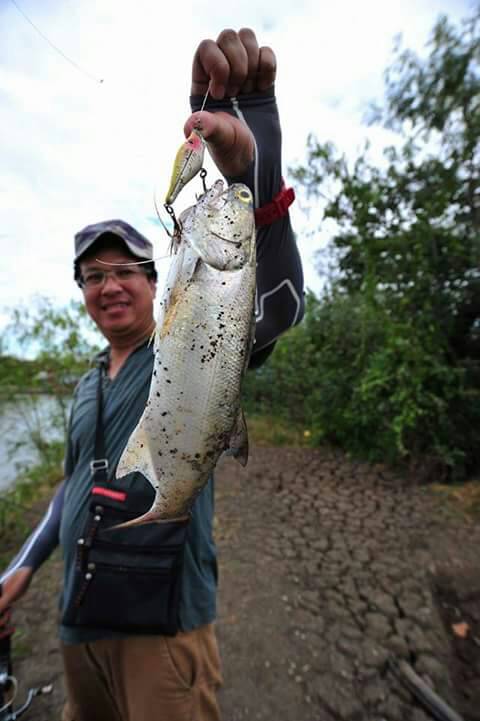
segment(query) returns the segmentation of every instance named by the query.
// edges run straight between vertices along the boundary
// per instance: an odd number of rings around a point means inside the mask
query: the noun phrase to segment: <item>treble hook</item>
[[[204,168],[203,167],[200,171],[200,175],[201,181],[202,179],[204,193],[208,192],[207,191],[207,186],[205,180],[205,179],[207,175],[207,170]]]
[[[174,226],[174,231],[173,236],[178,236],[181,232],[181,226],[179,222],[176,217],[175,212],[172,206],[168,204],[164,204],[164,207],[166,211],[170,216],[172,219]]]

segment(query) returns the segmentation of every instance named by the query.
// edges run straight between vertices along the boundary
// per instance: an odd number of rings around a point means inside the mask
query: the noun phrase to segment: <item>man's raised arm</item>
[[[231,30],[222,32],[216,41],[204,41],[197,50],[193,63],[191,105],[193,113],[184,127],[187,135],[195,128],[200,131],[218,168],[230,182],[242,182],[249,186],[254,196],[257,222],[257,274],[256,335],[250,367],[259,366],[270,353],[277,338],[290,327],[301,321],[304,311],[302,266],[293,231],[290,222],[288,208],[293,199],[293,192],[285,188],[282,174],[281,157],[281,129],[273,85],[276,74],[276,60],[273,51],[266,47],[259,47],[254,33],[247,28],[236,33]],[[209,93],[204,111],[199,112],[208,87]]]

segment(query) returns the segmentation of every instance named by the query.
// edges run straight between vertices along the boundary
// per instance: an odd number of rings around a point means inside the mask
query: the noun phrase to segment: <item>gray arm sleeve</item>
[[[273,349],[276,339],[289,328],[300,321],[304,313],[302,265],[288,214],[268,225],[257,228],[257,282],[255,343],[249,367],[260,366]],[[242,177],[227,178],[228,182],[243,182],[252,190],[256,209],[270,202],[282,187],[281,148],[281,127],[273,88],[265,93],[254,93],[218,101],[208,98],[205,109],[213,112],[221,110],[237,117],[248,125],[255,139],[255,156],[253,162]],[[203,101],[202,96],[191,96],[192,111],[199,110]]]
[[[44,516],[38,525],[27,539],[18,553],[11,562],[6,570],[0,578],[0,583],[2,583],[12,574],[20,568],[28,567],[36,571],[40,566],[50,555],[59,543],[59,530],[62,511],[65,486],[65,482],[62,482],[55,494]]]

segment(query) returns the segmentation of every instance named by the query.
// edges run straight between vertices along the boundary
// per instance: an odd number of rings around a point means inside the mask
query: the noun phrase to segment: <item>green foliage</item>
[[[57,448],[56,458],[52,455],[49,462],[36,465],[25,471],[19,476],[15,485],[0,497],[0,568],[4,568],[11,559],[12,553],[19,545],[32,529],[37,520],[35,510],[31,508],[37,503],[43,503],[52,496],[52,491],[59,483],[62,477],[62,467],[63,449]]]
[[[289,421],[270,414],[259,414],[254,411],[246,417],[247,424],[249,443],[256,446],[277,447],[283,447],[287,446],[296,447],[309,447],[311,444],[311,433],[309,429],[304,429],[303,424],[293,424]]]
[[[93,353],[97,351],[100,338],[87,314],[84,305],[77,301],[72,301],[63,307],[56,306],[50,299],[43,297],[36,297],[29,303],[10,310],[11,320],[4,335],[3,343],[6,349],[19,351],[24,358],[33,356],[33,361],[23,363],[22,371],[32,388],[54,393],[66,391],[84,371]],[[13,384],[17,384],[15,373],[19,371],[19,364],[15,368],[14,358],[2,356],[2,361],[13,376]],[[8,383],[8,378],[2,378],[2,383]]]
[[[247,412],[277,418],[280,422],[303,428],[311,433],[312,418],[309,413],[309,408],[314,406],[313,402],[308,407],[305,402],[308,396],[311,401],[312,381],[316,374],[316,354],[318,349],[312,326],[317,305],[314,295],[309,295],[306,300],[308,310],[303,323],[290,331],[287,336],[279,340],[273,354],[266,364],[255,371],[248,371],[243,387],[244,405]]]
[[[386,107],[375,109],[374,119],[399,132],[398,145],[386,148],[381,168],[370,163],[368,145],[353,164],[329,143],[319,143],[312,135],[308,140],[308,163],[292,172],[309,196],[324,202],[324,218],[334,221],[336,229],[327,252],[335,259],[335,271],[319,300],[309,296],[305,321],[279,344],[267,366],[248,381],[248,398],[311,427],[313,441],[329,440],[352,452],[377,460],[421,460],[431,477],[462,477],[480,461],[480,9],[457,30],[443,17],[434,28],[427,60],[397,46],[394,62],[386,74]]]
[[[59,449],[63,447],[68,425],[69,405],[75,384],[86,370],[95,352],[100,349],[99,342],[100,338],[81,303],[72,301],[64,307],[55,306],[49,298],[39,297],[28,304],[10,310],[11,321],[3,333],[0,361],[0,397],[3,401],[3,411],[7,406],[14,422],[26,429],[26,434],[19,437],[13,432],[10,444],[10,454],[14,457],[18,450],[25,445],[34,447],[41,462],[48,465],[58,457]],[[47,420],[45,416],[45,397],[53,401],[49,406]]]

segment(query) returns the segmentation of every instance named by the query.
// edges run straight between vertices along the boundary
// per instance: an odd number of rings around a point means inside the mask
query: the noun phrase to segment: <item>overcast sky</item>
[[[86,224],[114,217],[124,218],[153,240],[158,255],[165,254],[166,236],[156,222],[152,199],[154,187],[162,198],[169,181],[173,157],[183,137],[182,127],[189,114],[188,102],[191,60],[201,38],[215,38],[223,28],[253,27],[260,44],[273,47],[278,60],[277,98],[282,119],[284,168],[304,160],[307,135],[313,131],[320,140],[331,140],[352,158],[368,136],[377,148],[391,140],[386,132],[361,125],[367,101],[382,97],[384,69],[390,61],[394,35],[402,32],[405,45],[422,52],[435,19],[444,12],[454,21],[471,14],[472,0],[377,0],[325,2],[317,0],[241,0],[231,4],[201,0],[168,3],[168,13],[157,0],[16,0],[21,9],[49,40],[81,69],[68,62],[43,39],[20,13],[11,0],[0,0],[0,241],[3,255],[0,267],[0,327],[6,320],[4,308],[28,299],[35,293],[46,294],[62,303],[82,296],[71,280],[73,234]],[[305,214],[305,201],[295,203],[291,214],[298,236],[308,286],[318,291],[321,281],[312,267],[312,253],[329,238],[325,229],[307,237],[315,222]],[[175,205],[180,212],[193,198],[186,189]],[[210,165],[210,179],[218,175]],[[192,190],[199,190],[199,179]]]

